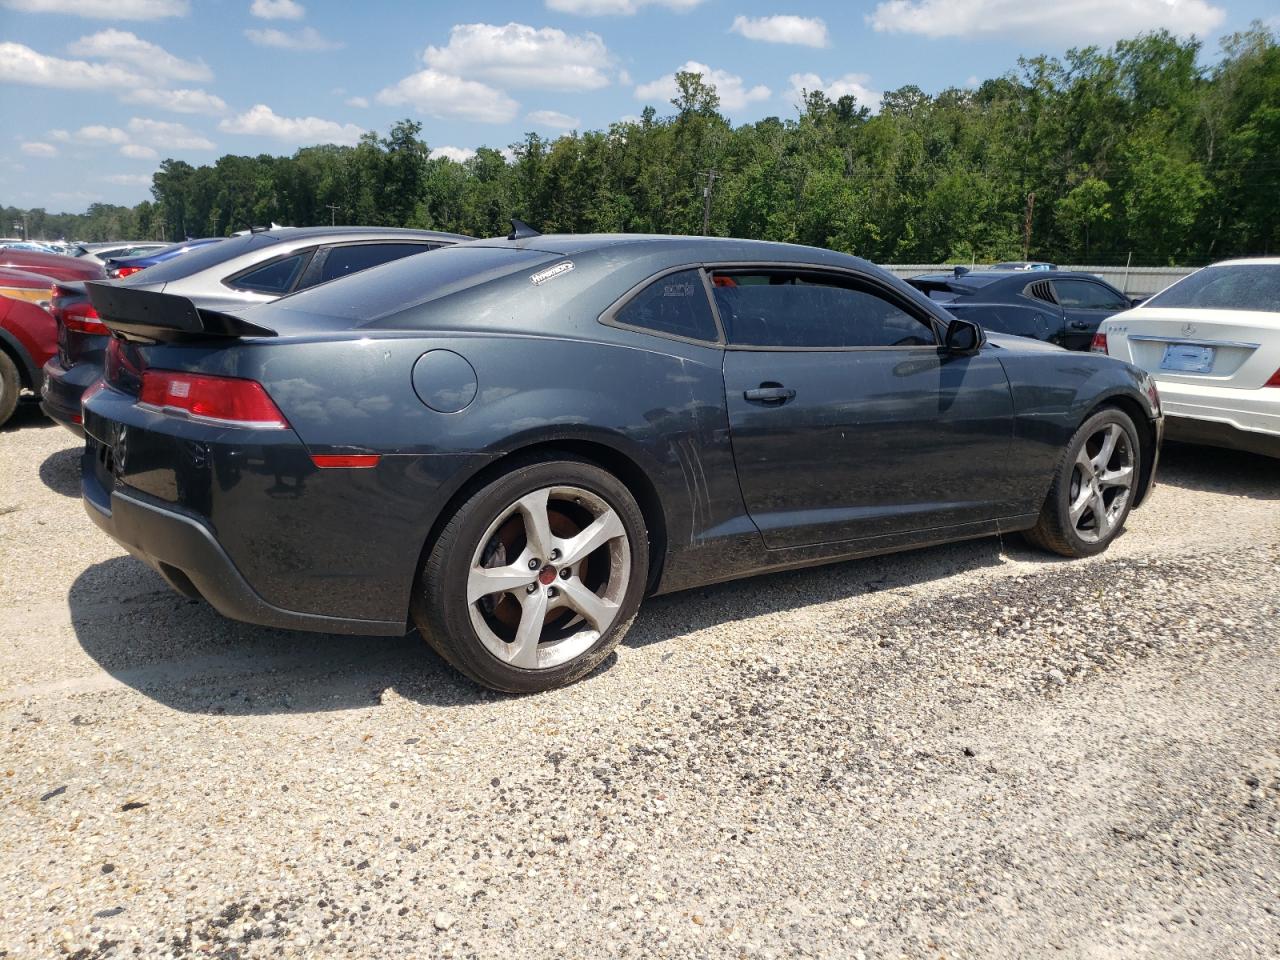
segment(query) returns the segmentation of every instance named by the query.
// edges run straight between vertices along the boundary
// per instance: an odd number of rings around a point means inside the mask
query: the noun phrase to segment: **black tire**
[[[11,357],[0,349],[0,425],[6,423],[12,415],[18,403],[21,391],[21,378],[17,367]]]
[[[588,674],[604,660],[627,632],[636,615],[648,578],[648,534],[644,518],[633,496],[619,479],[592,463],[561,454],[524,461],[471,494],[455,511],[432,544],[419,574],[412,610],[413,620],[428,643],[449,663],[478,684],[507,693],[533,693],[564,686]],[[565,662],[529,670],[505,661],[489,649],[496,637],[483,638],[473,622],[475,616],[485,619],[483,602],[474,610],[467,597],[473,559],[494,547],[499,536],[491,529],[521,498],[551,488],[583,490],[613,511],[626,534],[625,545],[619,537],[603,562],[606,569],[620,569],[626,557],[626,573],[618,573],[616,611],[607,629],[580,634],[591,645]],[[498,595],[498,603],[516,603],[522,593],[544,589],[536,583]],[[563,509],[575,509],[573,502],[552,500]],[[552,581],[545,589],[554,596],[560,581]],[[569,620],[584,629],[590,625],[586,619]],[[566,609],[563,617],[576,618],[576,612]],[[501,564],[515,563],[504,555]],[[547,624],[556,622],[553,610]],[[597,557],[603,546],[590,556]]]
[[[1141,439],[1132,419],[1121,408],[1104,407],[1085,420],[1064,449],[1056,465],[1052,483],[1036,526],[1024,534],[1033,545],[1070,558],[1093,556],[1104,551],[1123,528],[1137,491],[1142,459]],[[1116,509],[1114,500],[1103,512],[1109,515],[1114,509],[1114,516],[1109,519],[1105,532],[1081,531],[1071,517],[1072,498],[1080,492],[1082,479],[1077,470],[1077,462],[1082,450],[1103,432],[1113,426],[1120,428],[1127,444],[1130,478],[1124,502]],[[1087,513],[1082,521],[1089,523]]]

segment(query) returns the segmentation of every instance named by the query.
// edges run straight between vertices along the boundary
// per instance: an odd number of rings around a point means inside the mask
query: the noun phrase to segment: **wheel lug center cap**
[[[538,582],[545,586],[552,584],[557,579],[557,572],[554,566],[548,564],[542,568],[538,575]]]

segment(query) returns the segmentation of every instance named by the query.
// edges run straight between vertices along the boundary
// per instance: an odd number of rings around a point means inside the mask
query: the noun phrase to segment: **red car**
[[[48,277],[13,269],[0,268],[0,424],[6,422],[12,414],[24,389],[39,395],[42,367],[57,350],[57,324],[47,307],[53,295],[54,282]]]
[[[59,280],[98,280],[105,279],[106,275],[102,265],[79,258],[52,254],[3,248],[0,252],[0,268],[26,271]]]

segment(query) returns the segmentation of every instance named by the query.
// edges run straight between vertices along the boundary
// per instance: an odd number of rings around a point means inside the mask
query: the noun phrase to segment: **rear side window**
[[[1171,307],[1275,312],[1280,311],[1280,264],[1237,264],[1233,265],[1205,267],[1144,302],[1143,307]]]
[[[936,346],[936,339],[930,323],[872,285],[854,278],[775,272],[727,272],[717,272],[713,278],[716,301],[729,344],[745,346],[789,348],[820,348]]]
[[[281,296],[291,290],[311,255],[311,251],[305,251],[269,263],[241,274],[228,280],[227,284],[233,288],[265,294]]]
[[[614,314],[614,321],[620,324],[661,334],[702,341],[718,341],[718,334],[700,270],[692,269],[665,275],[655,280],[633,297]]]
[[[329,249],[320,268],[319,275],[313,280],[309,278],[308,286],[334,279],[407,256],[433,249],[430,244],[397,242],[393,243],[368,243],[336,246]]]
[[[1102,284],[1087,280],[1075,279],[1053,280],[1054,291],[1060,304],[1065,307],[1092,309],[1110,309],[1115,310],[1126,309],[1129,304],[1119,293]]]

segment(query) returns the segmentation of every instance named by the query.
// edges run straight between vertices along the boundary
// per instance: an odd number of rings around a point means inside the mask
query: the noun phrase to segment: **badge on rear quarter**
[[[530,276],[531,282],[535,285],[539,285],[558,276],[568,273],[574,269],[574,262],[565,260]]]

